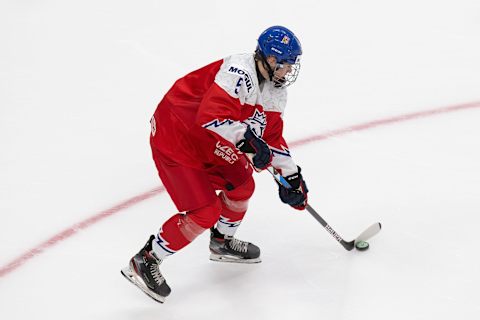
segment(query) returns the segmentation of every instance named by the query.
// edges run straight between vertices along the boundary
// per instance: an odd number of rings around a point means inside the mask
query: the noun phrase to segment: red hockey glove
[[[290,190],[279,183],[279,194],[281,201],[289,205],[298,210],[304,210],[306,207],[308,199],[307,192],[308,194],[308,189],[303,178],[301,174],[301,168],[297,166],[298,172],[294,174],[290,175],[285,178],[292,188]]]
[[[254,167],[255,167],[261,170],[265,169],[270,163],[272,159],[272,153],[270,149],[264,140],[259,137],[251,130],[250,126],[248,126],[243,139],[238,142],[236,146],[238,149],[244,153],[254,154],[252,160]]]

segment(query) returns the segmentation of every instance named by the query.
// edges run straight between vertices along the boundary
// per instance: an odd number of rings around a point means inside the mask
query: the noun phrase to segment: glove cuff
[[[303,178],[301,174],[301,167],[297,166],[298,171],[297,172],[286,177],[285,178],[292,188],[293,189],[295,190],[299,188],[301,184],[301,182]]]

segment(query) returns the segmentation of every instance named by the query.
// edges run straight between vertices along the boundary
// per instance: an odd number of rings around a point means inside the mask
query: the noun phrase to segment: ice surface
[[[299,79],[289,91],[285,135],[290,142],[365,122],[452,105],[480,101],[480,2],[475,0],[417,1],[239,1],[41,1],[0,1],[0,268],[71,226],[160,185],[148,147],[149,119],[159,100],[179,76],[229,54],[253,51],[257,35],[269,25],[284,24],[298,34],[305,50]],[[475,319],[479,315],[480,259],[477,247],[480,199],[480,107],[357,131],[292,148],[294,157],[301,166],[310,190],[310,204],[348,241],[372,223],[381,220],[383,228],[366,252],[346,252],[310,215],[289,209],[278,201],[274,183],[267,172],[256,176],[257,190],[238,236],[261,246],[263,263],[256,265],[219,264],[209,261],[207,233],[161,266],[173,291],[164,305],[158,305],[122,278],[119,270],[175,210],[164,192],[120,211],[56,243],[0,278],[0,319],[10,319],[230,319]]]

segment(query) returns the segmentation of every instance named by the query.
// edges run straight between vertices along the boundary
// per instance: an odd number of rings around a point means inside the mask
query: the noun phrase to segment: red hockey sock
[[[220,201],[217,200],[211,205],[198,209],[187,212],[187,214],[181,214],[179,213],[173,216],[164,223],[153,241],[153,249],[157,256],[162,259],[182,249],[194,240],[199,234],[213,226],[218,219],[221,209]]]
[[[218,195],[222,202],[222,211],[219,219],[217,224],[217,228],[222,234],[230,236],[234,235],[242,220],[245,214],[248,207],[248,199],[244,200],[233,200],[229,198],[223,192]]]

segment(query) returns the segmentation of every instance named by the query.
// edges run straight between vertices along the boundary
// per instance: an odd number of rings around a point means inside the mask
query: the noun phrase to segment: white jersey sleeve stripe
[[[226,140],[235,145],[244,138],[244,135],[246,131],[246,126],[240,122],[228,119],[221,121],[216,119],[212,121],[203,125],[204,128],[216,133]]]

